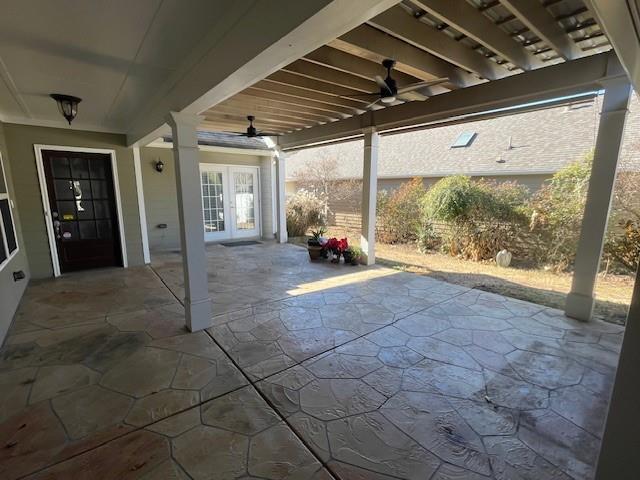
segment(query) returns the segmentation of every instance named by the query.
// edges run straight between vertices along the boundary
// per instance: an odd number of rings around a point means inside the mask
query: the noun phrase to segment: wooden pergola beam
[[[450,63],[429,53],[381,31],[369,25],[362,25],[329,43],[330,46],[356,56],[375,62],[380,62],[386,58],[394,58],[397,62],[395,69],[426,81],[441,77],[446,77],[450,79],[449,83],[455,88],[460,88],[481,83],[481,79]]]
[[[467,2],[444,0],[412,0],[412,3],[428,12],[441,21],[453,27],[468,37],[483,45],[514,65],[524,70],[529,70],[542,67],[544,62],[524,48],[507,33],[501,29],[477,9]]]
[[[614,52],[607,52],[535,70],[436,96],[422,102],[411,102],[360,115],[323,125],[313,127],[283,136],[280,140],[281,147],[286,149],[359,136],[365,128],[374,127],[381,131],[427,124],[465,115],[476,114],[497,109],[512,107],[538,101],[548,101],[560,97],[601,89],[603,83],[612,79],[627,78]]]
[[[507,8],[524,24],[540,38],[542,39],[565,60],[570,60],[581,57],[581,53],[580,49],[566,33],[560,25],[551,14],[540,2],[527,0],[501,0],[501,3]]]
[[[509,71],[470,48],[407,13],[402,7],[396,6],[371,19],[368,23],[384,32],[465,70],[473,72],[485,79],[493,80],[509,75]]]

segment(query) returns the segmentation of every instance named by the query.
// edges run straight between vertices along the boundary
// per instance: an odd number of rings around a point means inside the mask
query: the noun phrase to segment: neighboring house
[[[461,174],[500,181],[516,181],[534,192],[557,171],[574,161],[581,158],[594,148],[602,96],[546,109],[386,136],[380,139],[378,163],[378,189],[390,191],[414,177],[422,177],[426,187],[446,176]],[[287,161],[287,193],[291,194],[299,188],[298,183],[308,165],[314,162],[330,160],[337,165],[333,177],[337,180],[362,179],[362,140],[301,150],[290,154]],[[634,93],[630,106],[619,170],[640,171],[640,101]],[[337,221],[359,225],[359,216],[353,214],[359,211],[360,198],[356,195],[351,201],[330,202],[329,206]]]

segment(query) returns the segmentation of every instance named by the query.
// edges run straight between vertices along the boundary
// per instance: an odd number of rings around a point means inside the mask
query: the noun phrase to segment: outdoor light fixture
[[[159,158],[155,163],[155,168],[157,172],[162,172],[164,168],[164,164]]]
[[[68,122],[70,126],[72,122],[77,114],[78,104],[83,100],[77,97],[61,94],[56,94],[54,93],[49,96],[54,99],[57,103],[58,108],[60,112]]]

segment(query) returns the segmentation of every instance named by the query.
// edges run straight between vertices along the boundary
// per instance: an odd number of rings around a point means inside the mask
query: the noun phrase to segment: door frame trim
[[[85,147],[77,147],[57,145],[34,144],[34,148],[38,178],[45,222],[54,277],[59,277],[61,273],[57,247],[51,219],[51,215],[49,199],[43,163],[42,151],[45,150],[109,154],[111,161],[112,175],[117,214],[123,268],[128,268],[128,257],[126,247],[122,207],[115,150]]]

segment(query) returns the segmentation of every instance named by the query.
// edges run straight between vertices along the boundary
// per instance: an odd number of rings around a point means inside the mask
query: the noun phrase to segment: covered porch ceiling
[[[374,120],[384,118],[380,112],[408,112],[397,108],[410,102],[414,111],[428,111],[436,96],[445,101],[452,93],[548,67],[607,52],[611,47],[593,13],[582,0],[473,0],[452,2],[447,0],[404,0],[382,13],[203,112],[202,130],[243,132],[247,126],[246,115],[255,115],[257,130],[282,135],[280,143],[286,148],[348,136],[353,126],[360,128],[379,123]],[[399,96],[393,104],[368,106],[378,97],[366,94],[379,91],[375,75],[386,76],[380,61],[390,57],[397,62],[392,75],[400,88],[414,83],[446,77],[447,82]],[[609,68],[603,57],[602,61],[583,63],[587,67]],[[544,85],[528,85],[529,90],[541,89]],[[537,82],[544,82],[546,77],[536,76]],[[414,114],[410,121],[418,121]]]

